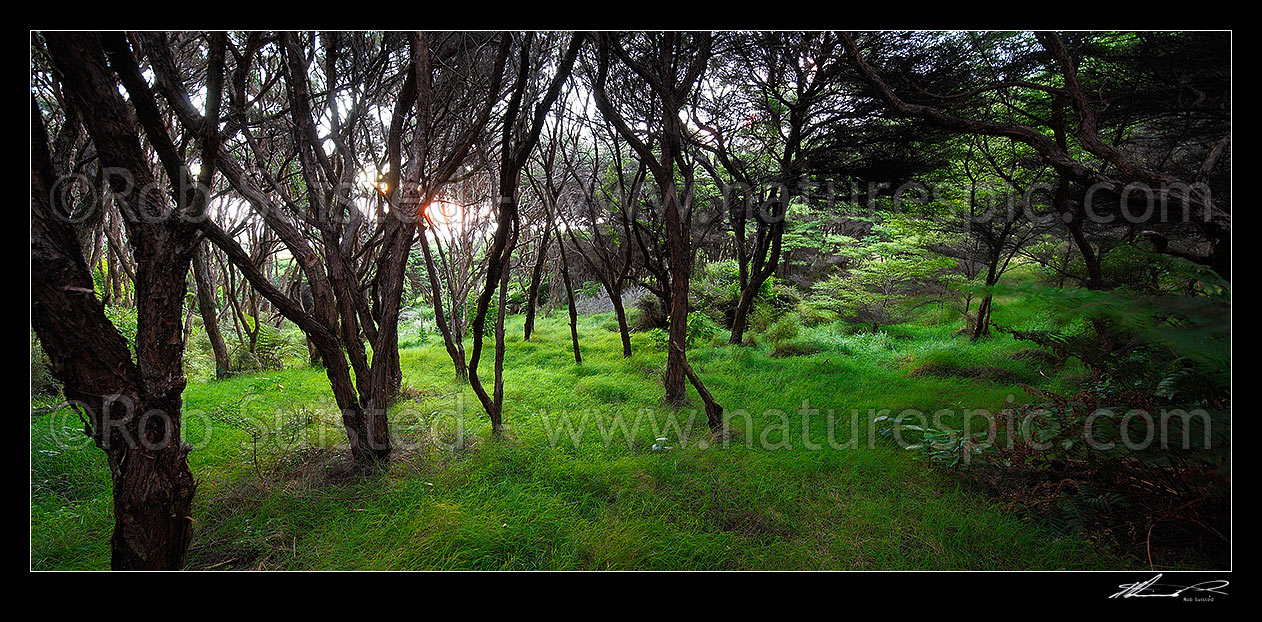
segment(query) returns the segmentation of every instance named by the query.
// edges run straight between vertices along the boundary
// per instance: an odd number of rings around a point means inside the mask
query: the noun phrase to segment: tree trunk
[[[989,334],[989,327],[993,296],[989,289],[997,283],[998,263],[1000,259],[997,250],[989,263],[985,284],[988,289],[978,308],[977,318],[974,325],[971,341],[976,342],[983,336]]]
[[[620,335],[622,343],[624,358],[629,358],[632,354],[631,344],[625,310],[623,304],[621,291],[616,292],[610,292],[611,299],[614,309],[619,328]]]
[[[176,570],[182,567],[191,534],[190,508],[196,488],[180,433],[183,344],[178,336],[187,286],[187,273],[195,246],[193,226],[178,218],[158,184],[154,181],[140,147],[139,130],[106,64],[98,34],[46,33],[50,56],[85,123],[103,165],[127,172],[109,180],[125,215],[136,261],[135,290],[139,304],[135,360],[95,296],[92,279],[73,230],[64,219],[65,209],[52,194],[56,178],[41,112],[32,97],[32,322],[68,401],[84,416],[85,431],[107,454],[113,488],[115,525],[111,541],[111,568],[122,570]]]
[[[738,303],[734,312],[733,321],[729,343],[738,345],[742,343],[744,334],[748,327],[748,314],[753,305],[753,300],[761,285],[760,281],[757,286],[752,285],[742,291]]]
[[[510,272],[506,269],[500,281],[498,295],[497,314],[495,324],[495,335],[496,339],[494,367],[494,381],[492,398],[495,405],[495,411],[492,419],[493,429],[496,436],[501,436],[503,432],[502,416],[504,399],[503,394],[504,390],[503,367],[505,352],[505,335],[504,324],[507,302],[507,289]]]
[[[559,230],[557,230],[558,247],[563,281],[567,297],[573,353],[576,364],[581,364],[582,360],[577,331],[577,315],[572,285],[569,275],[563,240]]]
[[[216,378],[224,378],[228,373],[230,364],[228,350],[218,323],[218,317],[215,306],[216,289],[212,273],[207,265],[204,247],[200,246],[194,253],[192,262],[199,309],[207,335],[212,347],[216,363]]]
[[[713,397],[689,363],[684,359],[683,366],[686,376],[702,399],[707,417],[707,423],[712,432],[718,432],[722,430],[724,422],[723,417],[724,409]]]
[[[549,223],[545,230],[532,272],[528,295],[524,331],[524,340],[529,341],[533,332],[536,312],[538,304],[538,291],[540,287],[550,237],[549,232],[552,223]]]
[[[690,259],[688,232],[680,212],[681,208],[673,180],[659,180],[663,193],[663,209],[668,242],[670,283],[669,326],[669,347],[664,381],[665,401],[672,405],[683,405],[686,401],[686,348]],[[664,146],[663,164],[673,170],[674,156],[670,149]],[[672,115],[665,115],[669,135],[671,126],[679,124],[670,122]],[[666,141],[664,145],[670,145],[672,141]]]
[[[453,363],[457,380],[463,383],[468,381],[469,375],[462,344],[453,337],[452,330],[446,319],[442,301],[442,291],[441,284],[428,242],[426,232],[422,229],[420,239],[427,272],[429,278],[435,314],[435,321],[443,338],[446,349]]]
[[[989,333],[990,314],[992,301],[992,295],[987,293],[979,304],[977,316],[973,328],[973,332],[971,337],[971,341],[975,342]]]
[[[179,439],[179,416],[166,413],[179,413],[182,401],[178,394],[171,398],[150,403],[137,402],[131,414],[138,416],[138,422],[123,424],[127,435],[140,439],[140,447],[114,442],[103,448],[107,453],[113,491],[115,526],[111,539],[111,568],[118,570],[177,570],[181,568],[191,537],[191,505],[197,485],[186,461],[188,450]],[[117,425],[119,421],[111,416],[104,425]]]

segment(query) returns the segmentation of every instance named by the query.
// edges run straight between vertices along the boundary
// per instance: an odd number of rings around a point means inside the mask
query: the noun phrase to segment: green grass
[[[371,478],[348,474],[337,415],[321,370],[294,369],[212,382],[190,382],[185,394],[186,439],[196,447],[189,459],[199,482],[189,567],[307,569],[1084,569],[1141,567],[1080,538],[1056,538],[878,435],[870,445],[865,427],[882,410],[998,409],[1030,399],[1009,377],[1051,388],[1072,381],[1073,369],[1052,370],[1011,354],[1028,346],[1001,335],[970,344],[949,316],[870,334],[849,334],[834,325],[802,329],[799,338],[824,348],[818,353],[772,359],[769,346],[699,345],[689,353],[693,365],[731,417],[733,431],[728,446],[713,446],[695,395],[695,407],[675,410],[662,406],[661,374],[665,357],[643,334],[633,335],[634,356],[625,360],[609,314],[579,318],[584,364],[573,364],[565,320],[539,318],[536,338],[522,343],[520,316],[509,320],[505,382],[507,439],[495,442],[471,389],[457,385],[441,341],[409,339],[401,354],[407,399],[392,409],[396,455],[388,470]],[[111,522],[110,488],[103,455],[83,437],[77,418],[65,410],[32,419],[32,568],[39,569],[107,568]],[[1008,369],[993,379],[914,372],[928,363]],[[995,316],[1007,322],[1037,322],[1018,315],[999,301]],[[860,429],[856,447],[849,448],[851,413]],[[668,436],[669,451],[650,450],[657,436]],[[285,432],[254,441],[260,426]],[[829,447],[828,411],[837,417]]]

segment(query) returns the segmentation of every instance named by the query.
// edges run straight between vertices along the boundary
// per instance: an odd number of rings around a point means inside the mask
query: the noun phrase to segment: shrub
[[[711,342],[718,337],[719,328],[715,322],[705,315],[700,313],[690,313],[687,320],[686,344],[689,348],[699,343]],[[654,348],[665,351],[669,344],[669,320],[666,327],[649,329],[645,332]],[[617,330],[616,322],[612,330]]]
[[[526,294],[515,281],[510,280],[506,294],[505,315],[511,315],[523,312],[526,302]],[[495,326],[499,311],[499,289],[497,288],[488,303],[486,316],[483,328],[483,337],[490,337],[494,336]],[[467,297],[463,317],[470,332],[476,317],[478,299],[482,292],[482,284],[470,291]],[[449,316],[448,321],[454,324]]]
[[[783,283],[772,276],[767,279],[760,290],[758,300],[766,300],[773,308],[782,313],[793,312],[803,301],[803,296],[796,288],[789,284]]]
[[[244,348],[240,348],[231,353],[231,363],[234,371],[255,371],[263,368],[262,362],[255,354]]]
[[[259,325],[257,341],[253,352],[249,350],[247,343],[238,342],[230,346],[229,359],[234,372],[254,371],[268,369],[284,369],[286,359],[296,358],[303,359],[307,356],[305,345],[290,332],[286,332],[268,324]],[[247,322],[255,322],[254,318],[247,316]]]
[[[647,331],[655,328],[660,329],[665,328],[668,324],[668,317],[661,300],[653,294],[646,294],[636,301],[634,310],[636,311],[633,331]]]
[[[661,351],[666,351],[669,343],[669,334],[664,328],[650,328],[645,334],[652,348]]]
[[[723,328],[731,329],[741,291],[738,264],[733,258],[709,263],[697,272],[690,286],[690,304],[692,308],[706,314]],[[793,287],[779,283],[773,276],[765,280],[760,286],[750,311],[751,319],[755,309],[768,306],[772,314],[777,316],[781,313],[792,310],[801,300],[801,295]]]
[[[34,395],[56,395],[60,393],[61,386],[52,375],[50,360],[40,344],[35,332],[31,330],[31,390]]]
[[[700,270],[696,270],[690,286],[690,307],[709,316],[714,321],[730,328],[740,293],[739,266],[735,260],[728,259],[706,263]]]
[[[774,323],[777,316],[774,308],[769,305],[763,304],[755,304],[754,308],[750,312],[748,318],[748,328],[753,332],[763,333]]]
[[[796,306],[796,312],[803,325],[807,327],[811,327],[818,326],[835,322],[839,316],[835,311],[810,301],[804,301]]]
[[[785,316],[778,321],[767,330],[764,334],[768,341],[774,344],[791,340],[797,337],[800,330],[800,325],[795,316]]]
[[[719,331],[718,325],[710,318],[704,314],[695,312],[689,314],[687,318],[687,327],[686,342],[688,346],[692,346],[699,342],[711,340]]]
[[[104,310],[106,316],[119,332],[126,338],[129,348],[134,356],[138,321],[136,309],[132,308],[117,306],[106,306]]]

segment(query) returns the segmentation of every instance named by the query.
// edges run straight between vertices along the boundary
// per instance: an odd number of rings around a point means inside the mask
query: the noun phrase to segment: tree
[[[199,158],[205,165],[194,182],[186,162],[175,152],[152,99],[129,88],[131,111],[107,65],[105,44],[99,34],[48,33],[43,37],[57,77],[81,118],[103,164],[111,169],[109,181],[127,229],[136,264],[135,280],[138,323],[135,360],[95,296],[92,279],[72,230],[64,220],[70,212],[52,192],[58,178],[38,102],[32,98],[32,320],[68,400],[85,416],[85,431],[107,454],[113,487],[115,526],[111,541],[111,568],[126,570],[169,570],[181,568],[191,535],[191,504],[196,487],[180,432],[183,387],[181,323],[187,274],[198,240],[195,222],[204,215],[219,140],[213,131],[198,134]],[[224,37],[216,34],[210,38],[207,81],[213,87],[223,80]],[[149,143],[156,147],[168,182],[160,186],[140,148],[141,126]],[[109,64],[117,71],[130,52],[113,47]],[[221,99],[214,88],[206,101],[208,113],[218,114]],[[161,190],[164,185],[170,189],[174,202]]]
[[[701,129],[697,145],[714,155],[723,172],[701,160],[722,190],[731,225],[739,275],[740,293],[733,317],[730,343],[740,344],[748,325],[748,315],[763,284],[775,273],[780,257],[789,201],[804,189],[808,162],[823,145],[831,130],[853,115],[842,80],[844,64],[835,57],[839,41],[832,32],[813,33],[761,33],[737,41],[721,75],[721,83],[709,89],[716,95],[707,103],[705,120],[695,106],[690,116]],[[752,219],[754,228],[752,240],[748,228]]]
[[[607,159],[602,157],[599,140],[593,140],[588,159],[570,151],[581,151],[576,135],[570,149],[561,149],[564,162],[564,176],[569,178],[580,199],[580,210],[586,217],[587,228],[584,233],[577,223],[567,222],[566,231],[578,255],[600,282],[610,297],[619,329],[624,358],[632,355],[629,328],[623,301],[623,291],[637,270],[636,244],[632,241],[638,239],[637,207],[648,169],[641,161],[630,176],[626,170],[628,164],[615,130],[606,123],[602,127],[610,142]],[[612,180],[601,179],[611,176]],[[641,261],[648,262],[642,255]]]
[[[710,33],[665,33],[645,34],[641,47],[634,55],[623,47],[622,36],[615,34],[600,34],[593,93],[597,107],[649,169],[657,183],[669,253],[670,310],[669,342],[665,378],[665,398],[668,404],[682,404],[685,399],[685,377],[692,383],[705,402],[709,425],[713,431],[722,429],[722,408],[713,399],[687,361],[686,348],[689,279],[692,261],[691,240],[692,193],[696,170],[684,150],[684,128],[680,115],[703,73],[709,60],[713,41]],[[610,100],[608,80],[613,55],[648,87],[658,114],[649,121],[661,137],[656,154],[631,127]]]
[[[502,45],[497,59],[485,59],[481,46],[466,47],[461,39],[432,41],[425,35],[411,35],[407,41],[408,59],[393,80],[382,79],[391,48],[387,46],[369,54],[369,46],[348,44],[336,34],[325,36],[323,73],[326,88],[320,106],[331,121],[333,152],[330,156],[316,132],[315,111],[302,39],[286,32],[269,42],[251,36],[236,68],[230,100],[233,104],[225,133],[263,165],[245,169],[230,152],[215,160],[220,173],[297,260],[314,301],[309,309],[274,286],[251,262],[249,254],[228,234],[209,218],[199,223],[204,233],[242,272],[251,285],[306,334],[321,356],[350,441],[351,452],[358,464],[369,468],[388,458],[391,447],[386,411],[398,389],[397,324],[406,258],[420,213],[455,175],[487,122],[499,92],[499,76],[506,47]],[[364,109],[378,104],[387,84],[402,79],[404,86],[388,136],[387,154],[401,154],[402,126],[410,109],[420,121],[411,145],[411,159],[400,177],[388,176],[389,218],[379,219],[365,246],[383,250],[370,262],[357,234],[364,224],[351,195],[360,167],[352,146],[367,132]],[[189,131],[199,131],[206,122],[191,103],[170,50],[161,35],[141,35],[160,90],[174,114]],[[256,55],[267,45],[274,45],[280,59],[276,80],[254,80],[284,86],[284,95],[246,97],[245,89]],[[288,142],[283,135],[257,136],[248,118],[269,118],[270,110],[249,111],[246,101],[260,107],[270,103],[274,96],[293,128]],[[430,125],[436,96],[481,102],[473,118],[445,118]],[[466,53],[470,66],[450,73],[431,59]],[[350,90],[351,112],[342,118],[337,91]],[[350,76],[340,79],[344,55],[349,58]],[[280,178],[265,164],[280,159]],[[370,363],[365,340],[377,355]],[[371,264],[376,276],[366,279]],[[450,89],[436,92],[434,83]]]
[[[531,70],[533,34],[527,34],[520,45],[517,77],[502,123],[499,178],[497,227],[488,254],[488,267],[484,288],[478,299],[473,324],[473,347],[469,364],[470,383],[491,420],[493,435],[502,436],[503,384],[502,372],[504,348],[503,319],[507,286],[507,266],[520,229],[517,207],[517,189],[522,171],[532,150],[538,142],[545,118],[560,93],[576,58],[582,42],[582,35],[572,35],[545,90],[532,110],[522,110]],[[483,332],[490,300],[498,287],[500,300],[495,335],[494,383],[491,395],[485,390],[478,373],[483,344]]]
[[[1228,52],[1221,37],[1201,37],[1187,33],[1149,36],[1111,33],[1074,35],[1068,44],[1060,34],[1048,32],[1033,35],[1016,35],[1012,40],[980,39],[974,34],[937,33],[925,35],[910,55],[904,45],[891,55],[880,36],[866,37],[867,56],[853,35],[841,34],[847,60],[894,115],[917,117],[954,132],[1009,138],[1027,145],[1062,177],[1084,188],[1085,209],[1097,218],[1126,216],[1160,228],[1171,206],[1183,210],[1183,220],[1173,225],[1192,228],[1209,246],[1208,253],[1164,244],[1160,251],[1209,266],[1227,279],[1230,275],[1230,214],[1216,197],[1228,196],[1214,172],[1219,170],[1229,141],[1230,126],[1227,103],[1230,79],[1219,71]],[[1166,142],[1164,151],[1145,148],[1145,141],[1130,141],[1136,119],[1151,128],[1193,116],[1205,118],[1204,122],[1184,125],[1180,144],[1192,152],[1173,155],[1177,147]],[[902,95],[867,58],[880,55],[899,65]],[[1021,121],[994,118],[988,96],[1021,117]],[[1129,81],[1111,79],[1108,67],[1122,66]],[[1115,99],[1128,104],[1103,116],[1099,111]],[[915,79],[916,67],[933,67],[919,84]],[[1078,244],[1089,264],[1093,262],[1088,247]],[[1101,87],[1093,91],[1085,84],[1098,80]],[[955,91],[944,94],[932,92],[939,87]],[[1184,97],[1188,90],[1201,96]]]

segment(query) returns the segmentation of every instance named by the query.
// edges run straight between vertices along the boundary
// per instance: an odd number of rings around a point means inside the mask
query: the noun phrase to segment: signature
[[[1225,580],[1211,580],[1188,586],[1156,583],[1163,575],[1159,574],[1147,581],[1118,585],[1122,590],[1114,594],[1109,598],[1156,597],[1178,597],[1187,592],[1203,592],[1213,594],[1228,595],[1220,590],[1230,584]]]

